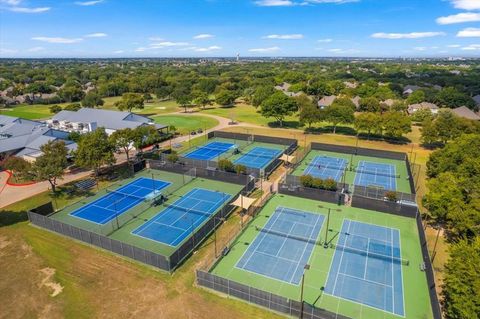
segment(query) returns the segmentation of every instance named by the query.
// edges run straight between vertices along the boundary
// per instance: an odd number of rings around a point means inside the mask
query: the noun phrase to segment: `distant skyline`
[[[60,0],[0,0],[0,57],[19,58],[57,58],[67,57],[90,58],[125,57],[235,57],[238,53],[242,57],[480,57],[480,0],[228,0],[159,0],[134,1],[108,0],[76,1]]]

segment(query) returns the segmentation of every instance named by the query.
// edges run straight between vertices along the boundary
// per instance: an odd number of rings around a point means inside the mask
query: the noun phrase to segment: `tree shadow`
[[[333,134],[333,126],[324,126],[320,127],[314,127],[308,128],[304,131],[307,133],[314,134]],[[358,133],[351,127],[337,126],[335,134],[344,135],[354,136]]]
[[[298,121],[283,121],[281,127],[280,124],[278,121],[272,121],[274,122],[269,122],[268,125],[271,128],[282,128],[297,129],[302,127],[303,125]]]
[[[25,211],[18,212],[10,211],[1,211],[0,209],[0,227],[4,227],[13,225],[18,223],[27,221],[28,219],[27,212]]]

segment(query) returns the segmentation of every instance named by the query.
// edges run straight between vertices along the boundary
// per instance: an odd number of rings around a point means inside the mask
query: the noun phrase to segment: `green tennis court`
[[[259,254],[274,254],[277,259],[283,260],[285,250],[282,243],[305,237],[313,248],[307,262],[310,267],[305,273],[305,281],[304,298],[305,302],[328,311],[357,319],[383,318],[387,319],[400,318],[433,318],[430,306],[429,290],[425,273],[419,268],[423,261],[418,232],[415,219],[397,216],[355,208],[342,206],[279,194],[269,200],[260,213],[247,227],[231,246],[229,253],[217,262],[210,271],[214,274],[254,288],[269,292],[294,300],[300,301],[301,285],[297,280],[279,280],[280,276],[272,276],[270,269],[274,265],[254,263],[252,268],[245,267],[245,262],[240,262],[244,256],[255,256]],[[388,244],[395,249],[395,259],[401,259],[403,263],[397,263],[377,258],[371,254],[367,256],[355,253],[350,249],[345,253],[339,241],[346,237],[345,224],[346,220],[362,225],[353,235],[371,237],[367,242],[378,243],[384,229],[394,230],[393,234],[398,234],[398,238]],[[325,219],[318,235],[307,235],[299,236],[299,228],[289,231],[283,222],[280,228],[287,235],[281,236],[276,232],[269,236],[280,236],[278,240],[268,240],[269,245],[264,245],[257,240],[266,236],[257,229],[272,229],[272,218],[276,218],[279,207],[286,207],[290,210],[297,210],[311,214],[318,214],[320,219]],[[371,291],[363,298],[352,298],[359,294],[337,293],[338,289],[356,289],[371,286],[372,278],[380,273],[374,269],[378,266],[385,267],[383,274],[390,274],[394,270],[395,289],[387,289],[391,284],[390,280],[383,282],[383,277],[374,279],[384,284],[383,292],[387,297],[384,305],[370,301],[376,296],[377,292]],[[343,283],[343,277],[356,275],[359,269],[348,269],[351,260],[358,261],[358,265],[365,265],[361,275],[368,274],[355,285]],[[326,292],[329,274],[334,275],[338,283],[337,290]],[[395,301],[403,300],[403,308],[400,312],[398,305],[393,308],[385,303],[393,301],[387,294],[392,293]],[[370,245],[369,251],[380,252],[377,245]],[[338,260],[342,255],[351,255],[348,260]],[[332,209],[329,222],[327,223],[328,208]],[[373,228],[377,231],[364,233],[363,230]],[[329,245],[324,249],[325,235]],[[275,268],[274,274],[279,274],[279,270]],[[388,254],[386,247],[382,254]],[[337,262],[333,261],[337,253]],[[342,279],[336,276],[342,274]]]
[[[411,193],[409,181],[409,177],[405,161],[388,159],[376,157],[353,155],[344,153],[315,150],[311,150],[298,166],[297,166],[292,174],[298,176],[304,175],[316,158],[328,157],[345,160],[347,162],[346,167],[345,182],[352,186],[358,183],[362,186],[375,186],[373,185],[363,185],[368,183],[368,177],[373,177],[377,179],[385,178],[380,174],[377,175],[373,174],[368,175],[363,172],[361,176],[357,176],[356,170],[358,170],[362,162],[375,163],[378,167],[387,166],[392,168],[395,172],[395,176],[389,177],[395,180],[391,181],[383,182],[380,185],[384,187],[388,190],[392,189],[398,192],[407,193]],[[340,182],[342,182],[343,178],[340,178]]]

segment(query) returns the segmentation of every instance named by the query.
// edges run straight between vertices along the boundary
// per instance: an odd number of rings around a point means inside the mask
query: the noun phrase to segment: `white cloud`
[[[165,40],[164,38],[158,37],[150,37],[149,40],[151,41],[160,42]]]
[[[442,36],[447,35],[443,32],[413,32],[411,33],[375,33],[371,35],[372,38],[391,39],[411,39],[426,38],[431,37]]]
[[[262,37],[265,39],[274,39],[289,40],[298,39],[302,39],[304,38],[303,34],[285,34],[281,35],[277,34],[271,34],[273,35],[269,35]]]
[[[135,48],[135,52],[143,52],[147,50],[148,49],[144,47],[140,47],[136,49]]]
[[[454,7],[459,9],[472,10],[476,10],[480,9],[480,1],[476,0],[450,0]]]
[[[451,48],[458,48],[462,46],[457,44],[451,44],[453,45],[449,45],[446,47]]]
[[[105,33],[97,32],[99,33],[94,33],[85,35],[85,37],[94,38],[105,37],[109,36]]]
[[[250,52],[261,53],[275,52],[280,51],[280,48],[278,47],[270,47],[266,48],[255,48],[247,50]]]
[[[289,0],[260,0],[255,2],[255,4],[259,6],[271,7],[276,6],[291,6],[295,5],[295,3]]]
[[[457,37],[480,37],[480,28],[467,28],[463,30],[462,30],[457,33]]]
[[[8,5],[15,6],[19,5],[22,1],[23,0],[0,0],[0,3],[6,4]]]
[[[269,7],[280,6],[301,6],[317,4],[341,4],[354,2],[358,2],[361,0],[305,0],[301,1],[283,0],[258,0],[254,3],[259,6]]]
[[[480,21],[480,13],[459,13],[459,14],[442,17],[441,17],[436,20],[438,24],[444,25],[461,23],[472,22]]]
[[[333,48],[326,51],[336,54],[352,54],[360,52],[359,50],[353,49],[347,49],[337,48]]]
[[[84,6],[91,6],[99,4],[103,2],[105,0],[96,0],[94,1],[79,1],[73,2],[77,5]]]
[[[464,47],[462,47],[462,50],[469,51],[480,51],[480,44],[471,44],[471,45]]]
[[[219,46],[208,46],[210,47],[198,48],[197,47],[193,48],[194,51],[199,52],[209,52],[223,49]]]
[[[425,47],[414,47],[413,50],[418,51],[425,51],[428,49]]]
[[[192,38],[197,39],[207,39],[212,38],[215,36],[211,34],[199,34],[195,36]]]
[[[0,48],[0,54],[10,54],[18,52],[19,51],[14,49]]]
[[[179,46],[186,46],[190,44],[186,42],[178,42],[164,41],[162,42],[155,42],[150,44],[150,47],[153,48],[174,47]]]
[[[116,54],[120,54],[124,53],[124,50],[117,50],[112,53]]]
[[[37,47],[33,47],[27,50],[29,52],[37,52],[44,51],[45,49],[45,48],[38,46]]]
[[[333,41],[333,39],[327,38],[325,39],[321,39],[317,40],[317,42],[322,43],[329,43]]]
[[[81,38],[70,38],[52,37],[33,37],[32,40],[50,43],[64,44],[68,44],[77,43],[83,41],[83,39]]]
[[[35,7],[37,8],[20,7],[15,6],[13,7],[6,8],[10,11],[20,13],[41,13],[49,11],[52,8],[48,7]]]

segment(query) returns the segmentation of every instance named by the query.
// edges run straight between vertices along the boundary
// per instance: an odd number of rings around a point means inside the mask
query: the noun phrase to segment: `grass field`
[[[371,211],[347,207],[341,207],[341,212],[333,211],[330,219],[329,236],[335,244],[344,219],[349,219],[366,223],[398,229],[400,234],[402,257],[411,263],[407,266],[402,266],[405,312],[405,318],[432,318],[426,276],[419,268],[423,260],[415,220]],[[259,233],[254,226],[263,227],[277,207],[281,206],[326,215],[326,208],[339,208],[335,204],[320,203],[324,208],[318,208],[319,202],[306,199],[282,195],[275,195],[237,240],[232,244],[230,252],[217,263],[211,271],[215,274],[255,288],[271,292],[295,300],[299,300],[300,292],[300,285],[291,284],[235,267],[238,261]],[[323,293],[331,263],[335,250],[317,245],[314,249],[309,261],[310,269],[306,271],[305,280],[305,301],[310,304],[357,319],[383,318],[387,319],[400,318],[390,313],[342,299]],[[326,227],[324,223],[319,237],[323,238]]]
[[[346,172],[345,181],[347,184],[354,185],[356,173],[357,172],[348,170],[350,166],[350,162],[353,158],[353,168],[357,167],[360,161],[364,161],[387,164],[393,165],[396,169],[396,174],[400,174],[400,178],[395,178],[396,182],[396,189],[398,192],[411,193],[408,177],[407,168],[404,161],[386,159],[382,158],[363,156],[352,156],[348,154],[315,150],[311,150],[293,173],[293,175],[301,176],[316,156],[326,156],[344,159],[348,163]]]
[[[20,105],[9,108],[0,109],[0,114],[15,117],[19,117],[32,120],[39,119],[44,119],[51,118],[52,114],[49,109],[49,105],[43,105],[37,104],[39,105]]]
[[[205,130],[210,129],[218,125],[220,123],[215,119],[210,117],[198,115],[162,115],[153,117],[156,123],[158,123],[170,126],[173,125],[177,130],[181,134],[188,134],[192,131],[196,131],[199,129]]]

